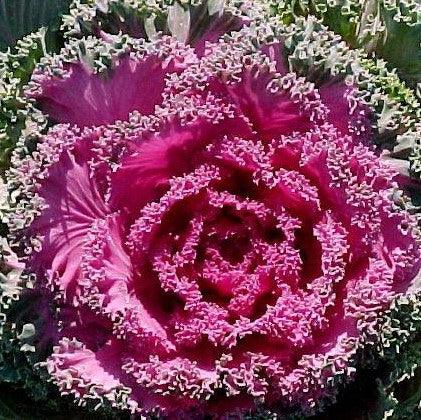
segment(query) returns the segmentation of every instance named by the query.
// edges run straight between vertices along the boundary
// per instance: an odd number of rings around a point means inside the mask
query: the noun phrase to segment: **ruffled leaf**
[[[340,35],[353,48],[361,48],[369,53],[373,53],[389,62],[391,66],[397,68],[401,76],[414,87],[421,79],[421,59],[420,55],[421,25],[419,5],[416,0],[397,1],[393,0],[383,0],[363,1],[353,0],[345,2],[337,0],[330,1],[322,0],[302,0],[298,1],[274,1],[269,3],[285,23],[294,22],[298,16],[306,16],[313,15],[321,19],[331,30]]]

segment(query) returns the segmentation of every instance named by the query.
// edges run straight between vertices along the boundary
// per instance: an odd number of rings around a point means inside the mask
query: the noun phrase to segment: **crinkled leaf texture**
[[[397,190],[403,179],[373,148],[371,142],[386,130],[396,133],[411,117],[397,103],[391,116],[383,111],[385,98],[361,64],[361,58],[311,18],[288,28],[280,27],[269,19],[255,20],[247,13],[235,14],[198,5],[163,10],[164,24],[156,15],[154,22],[173,36],[155,36],[144,42],[145,19],[135,39],[99,30],[101,22],[123,14],[116,1],[97,2],[95,7],[82,7],[81,29],[97,38],[81,39],[78,30],[61,54],[41,60],[25,89],[26,105],[50,122],[46,129],[23,134],[12,157],[4,214],[14,254],[8,249],[1,304],[9,322],[3,323],[2,352],[17,368],[13,380],[30,387],[37,372],[53,383],[48,385],[81,404],[122,413],[200,418],[211,413],[220,418],[226,414],[257,415],[261,407],[282,415],[310,415],[327,408],[337,394],[365,370],[378,374],[378,360],[391,366],[392,377],[382,377],[385,388],[411,370],[415,356],[405,358],[406,366],[394,366],[400,351],[416,355],[405,347],[419,332],[419,299],[410,295],[413,279],[420,265],[416,221]],[[186,31],[188,13],[206,11],[203,31]],[[109,28],[133,30],[136,22],[116,21]],[[371,366],[367,353],[376,356]],[[140,2],[123,2],[128,8]],[[390,409],[388,398],[381,407]],[[25,275],[17,275],[24,265]]]
[[[305,0],[293,1],[289,0],[279,1],[268,1],[286,23],[291,23],[299,16],[313,15],[319,18],[332,30],[340,35],[354,48],[361,48],[369,53],[373,53],[378,57],[384,58],[393,68],[397,68],[401,76],[414,87],[421,81],[421,52],[420,48],[421,36],[421,11],[419,2],[415,0],[373,0],[369,1],[353,0],[348,1],[336,0]]]
[[[275,11],[286,25],[289,65],[292,70],[312,80],[318,80],[326,70],[332,74],[345,73],[354,80],[361,94],[374,108],[378,117],[377,125],[380,133],[370,140],[381,148],[391,151],[401,139],[396,137],[406,131],[414,132],[414,123],[420,118],[421,109],[416,98],[416,94],[400,80],[394,68],[414,87],[421,73],[419,68],[420,40],[421,33],[419,7],[414,0],[399,2],[395,0],[384,0],[369,2],[353,1],[347,2],[319,0],[313,1],[254,2],[253,20]],[[233,16],[240,16],[242,2],[234,0],[225,2],[223,7],[221,2],[192,2],[179,7],[170,1],[164,1],[159,9],[143,0],[124,2],[117,0],[87,3],[75,0],[69,15],[65,16],[63,26],[68,36],[78,38],[89,35],[103,37],[126,33],[134,37],[153,37],[157,31],[171,34],[174,27],[187,35],[187,41],[191,42],[204,34],[211,40],[213,36],[219,36]],[[412,173],[419,173],[418,131],[413,133],[411,142],[406,145],[406,149],[393,154],[392,158],[401,171],[407,173],[409,155]],[[347,51],[340,37],[333,38],[321,22],[345,40],[348,45],[357,50]],[[314,31],[323,42],[318,42],[310,34]],[[213,25],[209,25],[215,15],[220,17]],[[364,52],[369,53],[369,59]]]

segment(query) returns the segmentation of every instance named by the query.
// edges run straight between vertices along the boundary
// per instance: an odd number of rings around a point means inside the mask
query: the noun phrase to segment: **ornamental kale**
[[[313,18],[299,19],[291,26],[283,26],[258,3],[208,3],[144,5],[128,20],[118,19],[134,6],[129,2],[109,1],[94,7],[79,2],[65,20],[66,44],[60,52],[41,57],[27,80],[15,82],[13,93],[19,100],[19,112],[4,101],[9,127],[19,120],[17,144],[10,144],[1,208],[7,239],[3,241],[2,316],[3,354],[27,354],[25,362],[54,387],[80,404],[138,416],[194,418],[255,415],[259,413],[311,415],[319,411],[358,376],[364,351],[385,357],[415,334],[419,317],[420,234],[416,212],[405,193],[414,187],[406,169],[396,164],[396,150],[386,157],[381,152],[384,136],[397,141],[408,128],[416,133],[416,100],[391,72],[348,46]],[[404,98],[400,103],[383,80],[394,80]],[[13,75],[10,56],[4,62],[5,74]],[[15,380],[30,383],[27,372]]]

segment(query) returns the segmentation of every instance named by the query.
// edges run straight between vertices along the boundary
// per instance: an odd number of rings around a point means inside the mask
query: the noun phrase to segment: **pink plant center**
[[[62,393],[71,393],[82,400],[99,396],[132,412],[195,415],[253,409],[260,405],[283,407],[314,407],[317,402],[335,393],[336,377],[352,378],[357,349],[375,328],[378,317],[399,293],[406,291],[421,264],[413,217],[397,207],[392,199],[397,174],[363,143],[370,133],[369,112],[358,103],[352,87],[332,80],[318,88],[286,70],[280,42],[267,43],[254,52],[244,34],[208,47],[200,58],[193,51],[167,42],[166,57],[141,55],[123,58],[110,79],[84,72],[82,81],[90,90],[70,112],[54,105],[53,92],[64,104],[72,83],[79,90],[77,71],[73,70],[63,79],[37,74],[30,93],[42,105],[48,104],[55,120],[85,128],[59,124],[40,140],[39,152],[52,158],[46,163],[33,155],[22,159],[15,173],[28,173],[38,182],[22,186],[38,206],[28,227],[14,229],[20,240],[36,242],[27,260],[27,268],[38,276],[38,286],[54,308],[47,322],[55,348],[45,364]],[[151,75],[149,65],[159,69],[160,84],[148,97],[148,82],[141,74]],[[123,83],[130,84],[130,76],[141,83],[125,99],[111,83]],[[108,105],[98,109],[97,97],[106,86]],[[114,121],[113,108],[118,110],[115,119],[128,117],[128,121],[104,125]]]

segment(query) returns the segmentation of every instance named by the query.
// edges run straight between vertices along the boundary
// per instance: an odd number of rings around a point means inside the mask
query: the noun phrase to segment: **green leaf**
[[[377,51],[390,65],[398,69],[399,74],[403,79],[407,81],[410,86],[416,86],[416,83],[421,83],[421,23],[411,26],[406,25],[401,22],[396,22],[390,12],[385,14],[385,18],[386,34],[384,42],[378,46]]]
[[[68,10],[69,4],[69,0],[0,0],[0,50],[5,50],[10,46],[14,45],[18,39],[38,29],[43,26],[58,26],[60,16]]]
[[[267,0],[273,11],[280,16],[283,23],[287,24],[296,21],[297,17],[313,15],[322,21],[329,29],[338,34],[353,48],[362,48],[365,52],[386,60],[390,68],[396,68],[400,76],[413,88],[421,81],[421,10],[418,0],[291,0]]]

